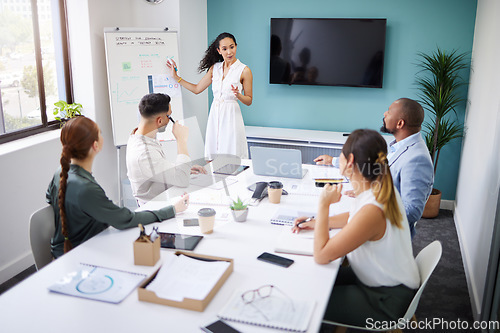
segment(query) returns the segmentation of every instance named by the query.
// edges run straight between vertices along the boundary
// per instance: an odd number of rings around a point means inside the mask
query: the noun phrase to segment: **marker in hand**
[[[178,70],[173,59],[167,59],[167,66],[169,67],[173,67],[173,68],[175,71],[176,73]]]

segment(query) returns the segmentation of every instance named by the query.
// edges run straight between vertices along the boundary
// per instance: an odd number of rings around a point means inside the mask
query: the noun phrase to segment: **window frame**
[[[39,91],[39,99],[42,124],[22,129],[9,133],[0,134],[0,144],[13,141],[33,135],[60,128],[60,124],[58,120],[50,121],[47,120],[47,108],[45,95],[42,60],[42,51],[41,46],[37,4],[38,0],[31,0],[33,32],[34,38],[35,58]],[[69,104],[73,103],[73,93],[70,60],[70,49],[68,33],[67,12],[66,0],[58,0],[60,22],[62,51],[63,63],[64,81],[66,96],[66,100]],[[4,121],[3,113],[0,117],[0,121]],[[0,103],[2,102],[0,95]]]

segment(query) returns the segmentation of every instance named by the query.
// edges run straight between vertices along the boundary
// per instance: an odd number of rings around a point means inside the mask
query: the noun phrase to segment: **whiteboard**
[[[178,41],[177,32],[158,30],[134,30],[123,28],[106,28],[104,34],[106,58],[113,138],[115,146],[119,147],[127,144],[128,138],[133,129],[137,127],[140,119],[138,108],[139,101],[145,95],[151,92],[165,92],[171,97],[172,116],[174,120],[183,119],[182,97],[180,84],[167,75],[166,59],[173,59],[178,63]]]

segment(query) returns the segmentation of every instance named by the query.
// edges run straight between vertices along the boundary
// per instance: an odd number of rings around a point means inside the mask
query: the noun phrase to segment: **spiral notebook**
[[[229,301],[216,316],[225,320],[260,326],[294,332],[306,332],[310,322],[315,305],[314,301],[288,299],[274,294],[265,298],[258,298],[249,304],[245,304],[240,295],[247,290],[239,290],[234,293]]]
[[[147,277],[146,275],[127,271],[119,270],[81,263],[77,270],[69,273],[54,284],[48,287],[50,291],[78,297],[113,303],[119,303],[125,299],[132,291],[136,289],[143,280]]]
[[[274,215],[270,220],[271,224],[290,226],[293,226],[296,218],[304,216],[308,217],[312,217],[316,214],[315,213],[310,211],[301,211],[293,209],[281,208],[279,208]]]

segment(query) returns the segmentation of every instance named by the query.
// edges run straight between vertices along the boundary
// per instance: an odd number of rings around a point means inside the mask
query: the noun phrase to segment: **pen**
[[[159,237],[158,232],[158,228],[159,227],[155,226],[152,231],[149,237],[150,237],[151,242],[153,242]]]
[[[298,223],[297,223],[296,227],[300,227],[301,224],[311,221],[314,217],[313,215],[312,217],[310,217]]]
[[[169,115],[167,115],[168,119],[171,121],[173,121],[171,122],[175,124],[175,122],[171,116]]]

